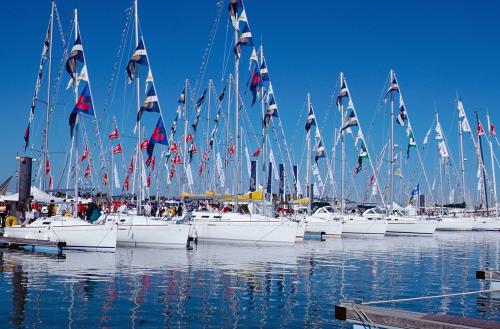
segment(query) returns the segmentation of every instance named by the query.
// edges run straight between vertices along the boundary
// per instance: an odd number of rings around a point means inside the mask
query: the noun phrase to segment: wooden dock
[[[45,240],[33,239],[29,239],[10,237],[0,236],[0,246],[12,248],[22,247],[26,247],[26,246],[34,248],[43,246],[44,247],[52,247],[62,249],[66,246],[66,242],[56,242]]]
[[[344,303],[335,306],[335,319],[343,321],[348,321],[356,324],[363,325],[367,328],[395,328],[418,329],[464,329],[468,328],[473,329],[495,329],[500,328],[500,322],[477,319],[466,318],[441,314],[430,314],[406,311],[390,308],[377,307],[360,304],[348,303]]]

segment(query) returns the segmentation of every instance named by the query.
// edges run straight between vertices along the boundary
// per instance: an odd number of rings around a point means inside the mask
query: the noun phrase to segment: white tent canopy
[[[48,203],[52,201],[56,203],[62,203],[64,199],[56,197],[44,192],[36,187],[32,185],[30,196],[32,196],[34,201],[44,203]],[[19,196],[17,192],[14,194],[6,195],[1,197],[1,200],[6,201],[18,201]]]

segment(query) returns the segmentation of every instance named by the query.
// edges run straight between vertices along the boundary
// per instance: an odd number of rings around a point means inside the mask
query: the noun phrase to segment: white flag
[[[450,192],[449,197],[449,203],[453,203],[454,199],[454,190],[453,188]]]
[[[153,78],[151,69],[149,67],[147,78],[146,76],[145,87],[146,88],[145,92],[147,92],[148,85],[153,82]]]
[[[188,163],[186,169],[186,174],[188,185],[194,185],[193,180],[192,174],[191,167],[190,163]]]
[[[86,65],[84,65],[77,79],[76,86],[78,87],[79,84],[81,80],[88,82],[89,80],[88,73]]]
[[[251,70],[252,64],[252,62],[255,62],[257,66],[258,60],[257,53],[255,48],[253,48],[249,61],[249,70]]]
[[[272,151],[270,149],[269,160],[273,165],[272,166],[273,171],[274,179],[279,180],[279,176],[277,168],[277,163],[275,162],[274,155]]]
[[[459,112],[459,118],[465,117],[465,111],[463,105],[463,104],[459,99],[457,103],[457,108]]]
[[[431,127],[427,132],[424,139],[423,143],[425,146],[428,142],[431,131]]]
[[[315,178],[316,178],[317,184],[319,189],[322,189],[323,187],[323,181],[320,174],[317,164],[315,162],[312,167],[312,172]]]
[[[465,116],[462,122],[462,130],[463,132],[467,132],[471,133],[472,132],[470,126],[466,117]]]
[[[146,187],[147,189],[147,177],[144,162],[141,167],[142,167],[142,179],[143,187]],[[142,159],[141,160],[142,162]]]
[[[118,173],[116,166],[116,163],[114,166],[114,178],[115,188],[120,189],[121,187],[120,181]]]
[[[224,171],[223,169],[221,157],[219,151],[216,155],[216,163],[217,171],[219,176],[220,182],[221,187],[225,188],[225,180]]]
[[[436,123],[436,127],[435,129],[436,135],[435,139],[438,140],[443,140],[443,137],[442,130],[441,126],[439,122]]]
[[[248,175],[250,178],[251,172],[251,162],[249,152],[247,146],[245,146],[245,151],[247,163],[247,169]]]
[[[441,141],[439,144],[439,151],[442,158],[448,158],[449,156],[449,154],[446,145],[444,141]]]
[[[355,146],[357,146],[358,142],[358,141],[363,139],[363,135],[361,130],[359,128],[358,131],[357,135],[355,139]]]

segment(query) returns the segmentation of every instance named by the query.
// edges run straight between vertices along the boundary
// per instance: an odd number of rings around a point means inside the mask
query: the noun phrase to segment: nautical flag
[[[238,40],[234,48],[234,52],[238,60],[240,59],[241,49],[242,46],[252,46],[254,45],[251,33],[247,23],[245,21],[242,31]]]
[[[146,152],[148,156],[149,160],[152,157],[154,149],[155,144],[153,143],[148,143]]]
[[[258,60],[257,53],[255,47],[252,50],[252,52],[249,61],[249,70],[253,69],[252,68],[252,64],[255,64],[255,66],[258,66]]]
[[[153,77],[152,72],[150,67],[148,70],[148,72],[145,82],[145,91],[147,91],[149,84],[150,82],[152,85],[153,81]]]
[[[229,152],[229,154],[233,155],[235,153],[236,149],[236,145],[234,144],[230,146],[228,150]]]
[[[189,143],[193,141],[193,137],[191,133],[186,137],[186,142]]]
[[[141,141],[140,148],[143,151],[147,149],[149,143],[147,139],[145,139],[142,143]]]
[[[443,141],[440,142],[439,145],[438,144],[440,154],[443,159],[449,157],[449,154],[447,149],[446,144],[443,139]]]
[[[259,146],[257,150],[251,155],[254,157],[258,157],[260,155],[261,151],[261,147]]]
[[[81,41],[79,32],[78,31],[76,39],[70,53],[66,62],[66,70],[69,75],[71,79],[71,81],[76,81],[77,77],[77,63],[79,62],[83,64],[84,64],[84,58],[83,49]]]
[[[151,185],[151,171],[149,171],[149,172],[146,180],[147,184],[148,189]]]
[[[418,197],[420,194],[419,188],[419,184],[418,182],[414,188],[413,187],[412,194],[412,198]]]
[[[343,125],[341,129],[341,132],[351,127],[358,126],[358,122],[354,112],[352,109],[349,114],[346,121]]]
[[[342,79],[341,86],[336,101],[337,107],[341,107],[340,106],[342,103],[342,99],[345,97],[349,97],[349,95],[345,80],[346,79]]]
[[[141,38],[134,52],[127,65],[126,69],[128,77],[128,81],[130,84],[134,78],[134,72],[136,69],[136,64],[144,65],[148,66],[148,62],[146,50],[144,46],[143,39]]]
[[[178,103],[181,104],[185,104],[185,88],[183,88],[180,95],[178,99]]]
[[[406,121],[407,121],[407,114],[406,110],[405,105],[401,96],[400,97],[400,104],[399,109],[400,111],[397,118],[397,121],[399,125],[404,126]]]
[[[146,167],[149,167],[151,164],[151,156],[148,155],[145,162]]]
[[[357,165],[354,170],[353,174],[356,175],[362,170],[362,166],[363,158],[368,158],[368,153],[363,140],[362,140],[360,152],[358,156],[357,163]]]
[[[141,118],[144,111],[149,112],[160,112],[159,106],[158,103],[158,98],[155,91],[154,85],[151,85],[151,86],[143,103],[137,115],[137,120],[138,122]]]
[[[262,81],[270,81],[268,70],[265,59],[266,58],[262,57],[262,63],[260,68],[260,72]]]
[[[177,164],[182,164],[182,162],[181,158],[179,154],[175,154],[177,155],[173,158],[173,164],[179,165]]]
[[[410,128],[409,135],[409,139],[407,149],[407,159],[409,158],[410,152],[410,148],[412,147],[416,147],[416,141],[413,134],[412,130]]]
[[[224,98],[226,89],[226,86],[225,86],[222,92],[219,96],[218,98],[219,102],[222,102]]]
[[[431,131],[432,127],[431,129],[430,127],[426,134],[424,139],[423,143],[425,146],[428,142],[428,141]]]
[[[477,127],[477,135],[480,136],[484,135],[485,133],[484,129],[481,123],[482,122],[478,122]]]
[[[493,124],[490,120],[490,117],[488,113],[487,117],[488,125],[488,130],[490,135],[495,136],[496,136],[496,132],[495,128]]]
[[[128,192],[129,190],[129,176],[127,175],[124,182],[124,187]]]
[[[463,132],[467,132],[472,133],[472,131],[467,119],[467,117],[464,117],[462,121],[462,130]]]
[[[205,94],[206,96],[207,89],[205,89],[203,93],[200,97],[195,104],[195,108],[197,109],[201,107],[205,99]]]
[[[83,153],[81,157],[81,162],[82,162],[88,157],[89,153],[88,146],[86,146]]]
[[[84,177],[89,177],[91,172],[91,170],[90,163],[88,163],[84,173]]]
[[[76,83],[76,85],[78,88],[80,81],[84,81],[88,82],[89,80],[89,78],[87,68],[85,63],[77,78]],[[67,88],[68,90],[71,85],[71,82],[74,80],[70,80]]]
[[[252,93],[252,101],[251,105],[253,106],[254,105],[256,101],[257,93],[260,93],[262,86],[262,80],[258,66],[256,65],[254,68],[251,78],[250,83],[250,90]]]
[[[53,189],[53,178],[52,174],[49,178],[49,181],[48,186],[49,184],[49,189]]]
[[[25,152],[29,144],[30,130],[30,123],[29,123],[25,131],[24,137],[25,145]]]
[[[178,151],[177,145],[178,144],[174,143],[169,147],[169,152],[172,153],[174,153]]]
[[[123,153],[122,148],[120,143],[119,142],[113,150],[113,155],[120,154],[122,154]]]
[[[230,0],[228,7],[229,15],[235,18],[236,18],[239,11],[242,7],[242,3],[241,0]]]
[[[189,159],[189,163],[193,162],[192,161],[193,155],[197,153],[197,149],[195,144],[193,144],[195,143],[191,144],[189,150],[188,149]]]
[[[400,168],[397,168],[394,172],[395,175],[401,178],[403,178],[402,173]]]
[[[129,165],[128,169],[128,173],[130,173],[130,174],[134,172],[134,158],[132,157],[130,162]]]
[[[108,184],[108,176],[107,172],[104,172],[103,179],[104,184],[107,186]]]
[[[320,158],[324,158],[325,156],[325,147],[323,145],[322,141],[320,140],[315,150],[315,162],[317,162]]]
[[[247,166],[247,171],[249,177],[251,174],[251,162],[249,153],[248,148],[249,147],[245,146],[245,151]]]
[[[113,170],[114,172],[114,184],[116,189],[120,188],[121,184],[120,185],[119,177],[116,165],[115,163]]]
[[[457,103],[457,107],[459,114],[459,118],[462,118],[466,116],[464,108],[462,101],[458,100]]]
[[[359,128],[358,131],[357,135],[355,139],[355,146],[357,146],[358,142],[359,141],[361,141],[359,140],[363,141],[363,135],[361,130]]]
[[[443,140],[443,135],[441,126],[439,122],[437,122],[436,125],[435,130],[436,134],[435,139],[438,140]]]
[[[398,92],[399,94],[399,85],[398,85],[395,73],[391,70],[391,82],[387,91],[385,95],[385,99],[391,92]]]
[[[158,143],[164,145],[168,145],[168,142],[167,138],[166,133],[162,119],[161,120],[161,116],[158,120],[157,124],[153,131],[152,135],[149,141],[149,144],[153,144]]]
[[[208,157],[208,152],[205,150],[203,153],[202,159],[204,160],[202,161],[206,161]]]
[[[51,167],[50,161],[47,157],[45,165],[45,174],[48,175],[50,173]]]
[[[89,86],[87,85],[86,85],[81,94],[73,110],[73,112],[81,112],[85,114],[92,115],[94,115],[94,111],[92,99],[90,92]]]
[[[151,165],[153,172],[155,169],[156,156],[155,156],[152,158]]]
[[[199,166],[199,175],[202,175],[203,173],[204,168],[204,164],[202,161]]]
[[[311,103],[311,107],[310,105],[308,116],[306,120],[305,128],[306,132],[310,132],[309,131],[311,127],[312,126],[316,126],[316,120],[313,109],[312,105]]]
[[[109,137],[110,140],[115,139],[117,139],[119,136],[118,129],[115,127],[111,133],[110,133],[108,137]]]

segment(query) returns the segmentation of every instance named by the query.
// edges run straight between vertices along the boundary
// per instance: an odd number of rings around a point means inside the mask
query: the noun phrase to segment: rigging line
[[[226,28],[225,41],[224,50],[222,58],[221,73],[221,82],[224,82],[227,70],[228,61],[231,55],[227,56],[228,43],[229,29],[229,22],[230,22],[229,18],[227,19]]]

